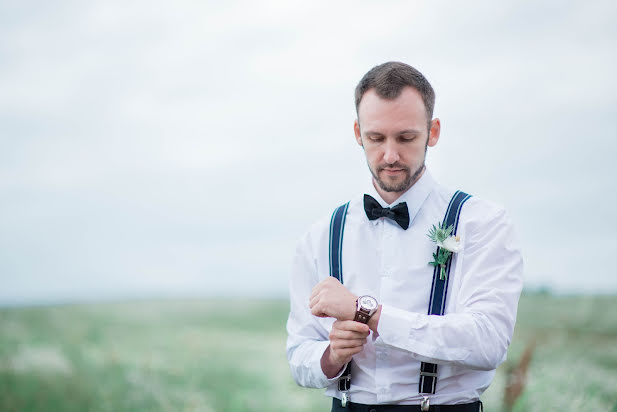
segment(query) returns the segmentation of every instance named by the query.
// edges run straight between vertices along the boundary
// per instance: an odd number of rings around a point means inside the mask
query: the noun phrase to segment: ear
[[[429,134],[428,145],[430,147],[432,147],[436,145],[439,139],[440,135],[440,121],[437,117],[431,121],[430,136]]]
[[[361,146],[363,146],[360,129],[359,123],[357,119],[354,122],[354,132],[357,143]]]

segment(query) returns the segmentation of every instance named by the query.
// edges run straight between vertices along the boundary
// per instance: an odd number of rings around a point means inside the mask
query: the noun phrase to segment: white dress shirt
[[[411,224],[406,231],[389,219],[368,220],[363,207],[363,193],[350,201],[342,244],[342,268],[344,284],[355,295],[372,295],[383,306],[376,334],[371,333],[362,352],[353,357],[350,396],[352,402],[367,404],[419,404],[423,397],[418,393],[420,361],[438,364],[436,393],[428,396],[432,405],[475,402],[492,381],[497,366],[504,361],[514,328],[518,301],[522,287],[522,257],[511,221],[503,208],[493,203],[472,197],[463,205],[457,232],[461,237],[462,251],[453,255],[444,316],[427,315],[434,268],[429,263],[437,246],[427,237],[429,229],[443,220],[449,202],[454,192],[438,185],[426,169],[421,178],[392,205],[407,201]],[[294,380],[303,387],[327,388],[326,395],[341,398],[336,386],[337,379],[328,379],[321,370],[320,359],[329,343],[328,336],[334,319],[313,317],[308,307],[311,290],[316,284],[329,276],[329,215],[315,223],[298,243],[290,279],[290,312],[287,324],[287,355]],[[371,182],[367,192],[383,206],[389,206],[377,193]]]

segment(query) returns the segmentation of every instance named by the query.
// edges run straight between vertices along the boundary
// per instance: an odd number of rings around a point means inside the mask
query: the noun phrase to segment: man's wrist
[[[320,361],[322,371],[328,379],[332,379],[338,375],[341,371],[345,365],[345,363],[341,363],[336,361],[337,360],[332,359],[331,347],[328,345],[321,358],[321,363]]]

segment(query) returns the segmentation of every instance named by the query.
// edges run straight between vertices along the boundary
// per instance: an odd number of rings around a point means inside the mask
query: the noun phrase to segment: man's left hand
[[[353,320],[356,312],[356,304],[357,296],[348,291],[336,278],[329,276],[314,287],[311,294],[309,306],[313,315],[320,317],[331,317],[340,320]]]

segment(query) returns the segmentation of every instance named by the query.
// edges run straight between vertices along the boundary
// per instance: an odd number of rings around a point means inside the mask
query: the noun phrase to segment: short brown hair
[[[357,115],[360,102],[364,94],[369,90],[374,88],[377,95],[384,99],[393,100],[397,98],[401,93],[404,87],[408,86],[417,90],[421,95],[425,108],[429,130],[432,118],[435,101],[435,93],[432,87],[426,78],[418,70],[411,66],[401,62],[386,62],[373,68],[365,74],[356,87],[355,92],[355,105]]]

